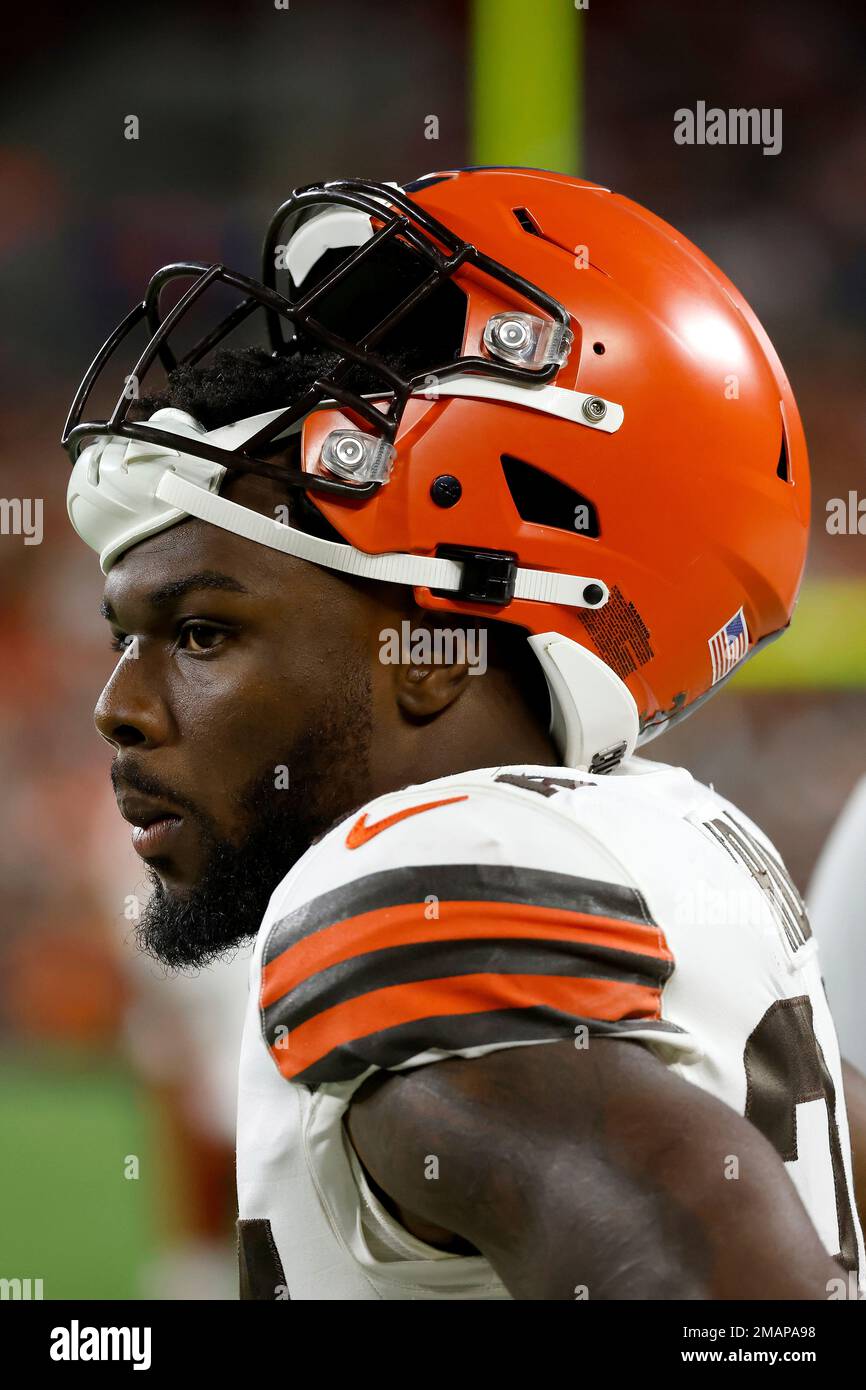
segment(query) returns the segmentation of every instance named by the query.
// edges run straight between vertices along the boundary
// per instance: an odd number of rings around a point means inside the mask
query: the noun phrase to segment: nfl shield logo
[[[748,652],[749,640],[746,622],[742,606],[735,615],[716,633],[707,641],[712,665],[712,684],[714,685],[731,671],[734,667]]]

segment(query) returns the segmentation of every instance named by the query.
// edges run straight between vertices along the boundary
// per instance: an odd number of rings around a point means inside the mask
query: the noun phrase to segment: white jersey
[[[836,1038],[804,907],[770,842],[738,810],[683,770],[633,757],[607,777],[548,767],[498,767],[411,786],[373,801],[327,833],[292,868],[270,899],[254,951],[240,1070],[238,1170],[242,1295],[270,1299],[502,1299],[510,1296],[486,1258],[441,1251],[410,1234],[377,1200],[347,1138],[342,1118],[355,1091],[372,1072],[431,1065],[448,1056],[477,1057],[491,1050],[603,1035],[640,1040],[677,1073],[750,1118],[779,1152],[827,1250],[849,1269],[864,1269],[863,1241],[854,1205],[849,1141]]]

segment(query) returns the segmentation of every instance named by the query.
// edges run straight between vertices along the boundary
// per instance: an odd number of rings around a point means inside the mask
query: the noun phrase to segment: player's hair
[[[169,374],[164,390],[136,401],[132,418],[147,419],[158,408],[171,406],[188,412],[209,430],[280,407],[334,367],[336,356],[318,348],[307,347],[293,355],[273,356],[261,348],[225,349],[216,353],[206,365],[197,366],[181,365]],[[443,626],[474,625],[488,628],[490,657],[509,671],[517,691],[540,725],[546,729],[550,718],[549,694],[540,665],[526,648],[526,631],[512,623],[443,614]],[[304,493],[286,490],[291,524],[310,534],[341,543],[346,542]],[[387,362],[403,374],[411,374],[420,364],[409,350],[387,353]],[[377,384],[359,367],[349,384],[356,391],[373,390]]]

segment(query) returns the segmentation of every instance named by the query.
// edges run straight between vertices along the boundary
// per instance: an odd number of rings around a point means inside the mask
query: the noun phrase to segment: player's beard
[[[276,787],[277,772],[273,763],[256,776],[237,800],[237,809],[250,829],[241,844],[218,838],[207,816],[196,815],[204,844],[204,869],[193,889],[181,896],[167,892],[151,865],[146,869],[153,889],[134,932],[139,948],[169,968],[202,967],[227,954],[257,932],[271,894],[295,862],[320,835],[370,797],[371,683],[367,670],[359,667],[347,675],[335,714],[320,719],[299,738],[282,761],[289,773],[289,788]]]

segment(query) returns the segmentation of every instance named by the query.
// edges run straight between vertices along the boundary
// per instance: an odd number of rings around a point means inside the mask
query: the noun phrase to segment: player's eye
[[[183,626],[179,635],[178,642],[180,649],[192,654],[201,654],[213,650],[225,640],[225,631],[213,626],[198,622],[189,622]]]

